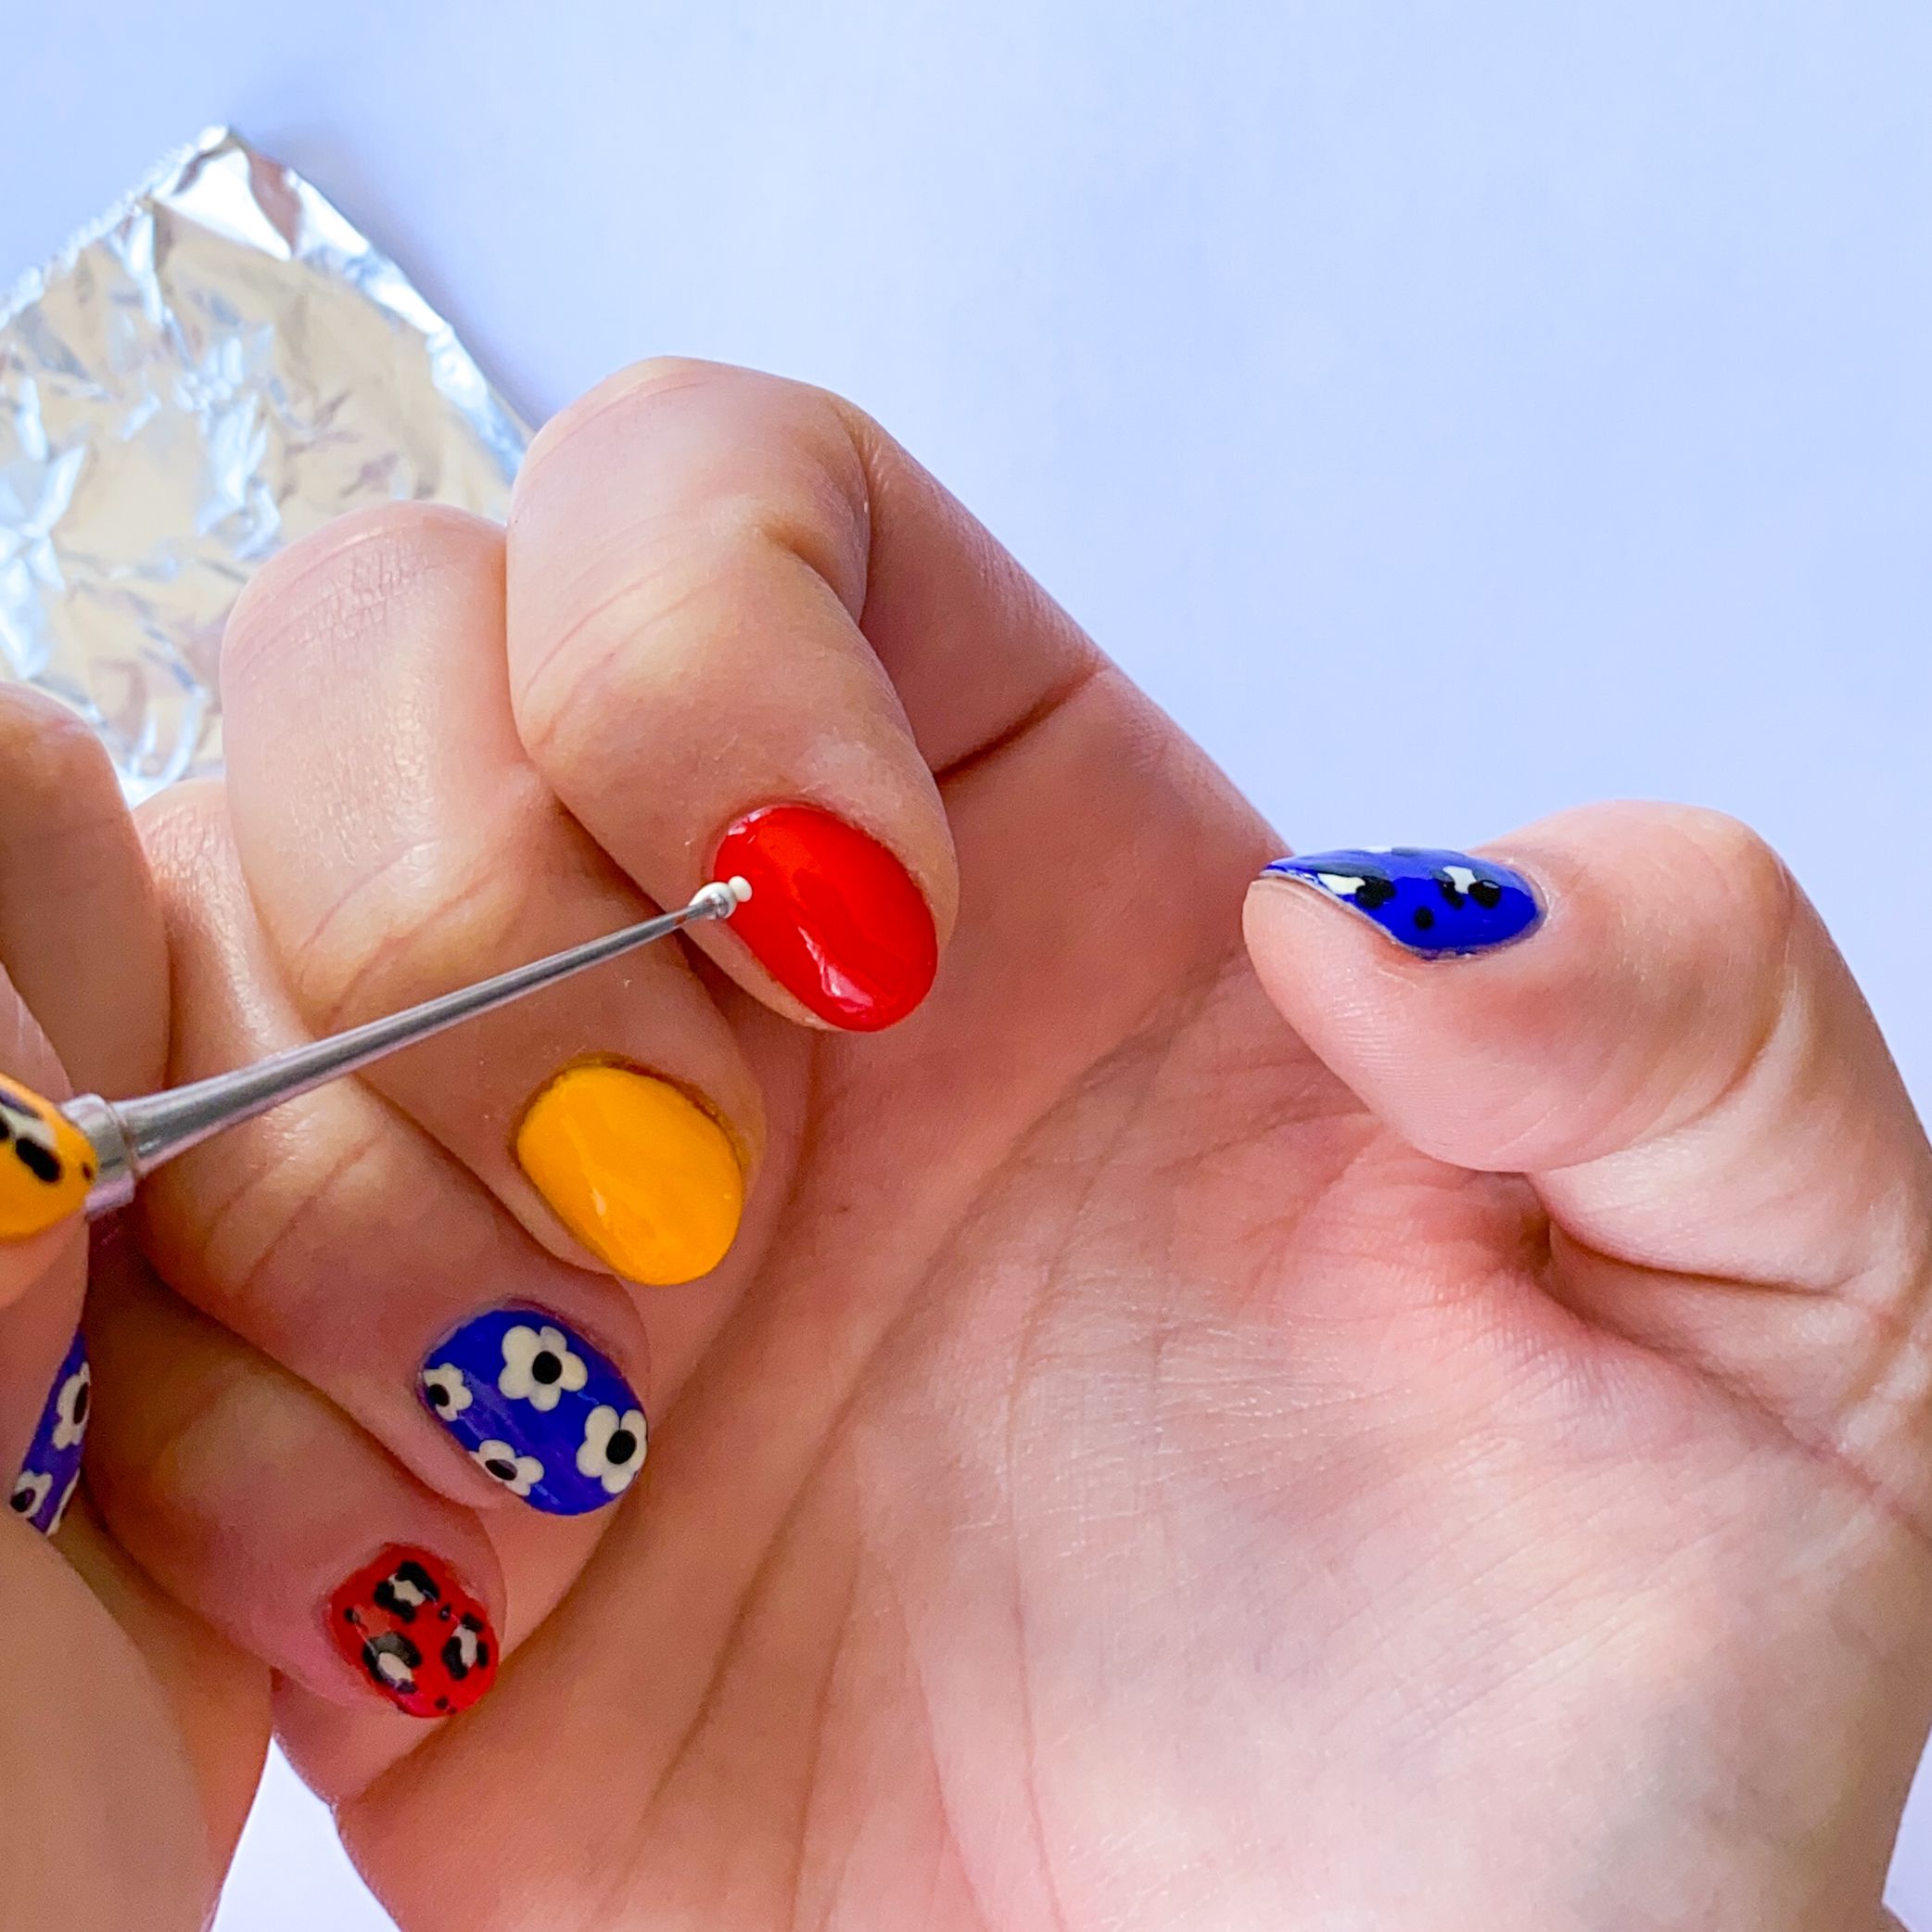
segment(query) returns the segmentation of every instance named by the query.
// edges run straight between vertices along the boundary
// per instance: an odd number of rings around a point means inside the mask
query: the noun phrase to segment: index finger
[[[782,1011],[854,1030],[891,1025],[921,1003],[956,913],[957,868],[934,773],[995,742],[1093,665],[1096,654],[953,501],[880,430],[825,393],[768,376],[700,363],[660,362],[615,377],[552,424],[538,439],[519,484],[508,534],[508,630],[515,703],[523,739],[553,789],[609,854],[661,904],[680,903],[709,876],[743,873],[754,895],[729,925],[694,935],[728,972]]]

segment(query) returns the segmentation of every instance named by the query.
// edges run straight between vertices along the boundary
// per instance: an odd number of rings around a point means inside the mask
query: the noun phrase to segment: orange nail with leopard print
[[[83,1213],[97,1172],[95,1152],[89,1142],[55,1105],[15,1083],[0,1080],[0,1240],[24,1240]]]

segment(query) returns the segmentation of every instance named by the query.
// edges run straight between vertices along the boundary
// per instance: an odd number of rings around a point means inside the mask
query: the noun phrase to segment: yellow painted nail
[[[55,1105],[17,1084],[0,1082],[0,1239],[25,1240],[82,1212],[97,1171],[92,1146]]]
[[[527,1176],[571,1232],[620,1276],[656,1286],[681,1283],[706,1273],[725,1256],[735,1235],[743,1209],[744,1176],[731,1138],[710,1114],[669,1082],[611,1064],[585,1064],[564,1071],[532,1103],[518,1130],[515,1153]]]

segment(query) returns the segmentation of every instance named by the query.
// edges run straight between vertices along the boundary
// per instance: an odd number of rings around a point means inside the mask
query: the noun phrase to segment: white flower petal
[[[57,1418],[52,1437],[53,1447],[64,1450],[75,1446],[84,1438],[88,1420],[92,1366],[84,1361],[62,1385],[57,1404]]]
[[[436,1413],[445,1417],[460,1415],[472,1405],[474,1395],[461,1369],[455,1364],[442,1363],[424,1371],[419,1379]]]
[[[605,1444],[617,1427],[617,1412],[610,1405],[598,1405],[586,1418],[583,1439],[577,1453],[577,1468],[582,1475],[593,1478],[600,1477],[606,1466]]]
[[[526,1400],[545,1414],[555,1409],[564,1392],[583,1387],[589,1373],[581,1358],[572,1353],[563,1331],[548,1325],[538,1330],[521,1324],[505,1332],[502,1344],[505,1366],[498,1377],[498,1390],[510,1400]],[[540,1361],[546,1373],[536,1373]]]
[[[532,1487],[544,1477],[543,1466],[537,1457],[517,1454],[510,1443],[492,1438],[479,1444],[470,1452],[472,1458],[496,1481],[515,1494],[527,1498]]]

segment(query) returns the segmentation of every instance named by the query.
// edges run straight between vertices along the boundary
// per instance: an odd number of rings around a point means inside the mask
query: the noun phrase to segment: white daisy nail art
[[[17,1480],[10,1493],[9,1505],[15,1514],[30,1519],[36,1515],[44,1506],[52,1486],[52,1478],[50,1474],[24,1471]]]
[[[504,1366],[496,1381],[499,1392],[507,1398],[527,1401],[542,1412],[555,1409],[563,1394],[583,1389],[589,1374],[584,1360],[571,1351],[563,1331],[550,1325],[538,1328],[520,1324],[505,1331],[502,1344]]]
[[[573,1515],[612,1506],[629,1484],[643,1453],[644,1405],[619,1367],[564,1317],[551,1311],[513,1305],[484,1311],[462,1324],[425,1355],[416,1382],[425,1405],[464,1452],[478,1460],[532,1507],[553,1514]],[[600,1410],[594,1438],[585,1432]]]
[[[622,1412],[608,1405],[599,1405],[586,1418],[584,1438],[576,1457],[578,1470],[586,1477],[600,1481],[606,1493],[616,1495],[630,1485],[645,1456],[647,1430],[642,1413],[634,1408]]]
[[[9,1507],[42,1533],[51,1534],[70,1499],[80,1469],[91,1406],[92,1379],[83,1339],[77,1331],[49,1387],[22,1466],[24,1472],[14,1484],[9,1495]]]
[[[419,1378],[426,1398],[434,1411],[445,1418],[460,1415],[471,1405],[474,1396],[461,1369],[452,1364],[444,1363],[424,1370]]]
[[[79,1445],[85,1436],[91,1398],[91,1366],[84,1359],[61,1385],[57,1403],[57,1418],[52,1435],[53,1447],[61,1451]]]
[[[473,1458],[487,1473],[515,1494],[527,1498],[534,1485],[543,1479],[543,1467],[537,1457],[516,1453],[510,1443],[493,1439],[482,1443],[470,1452]]]
[[[70,1478],[46,1524],[45,1533],[50,1536],[57,1532],[79,1487],[80,1475],[77,1469]]]

